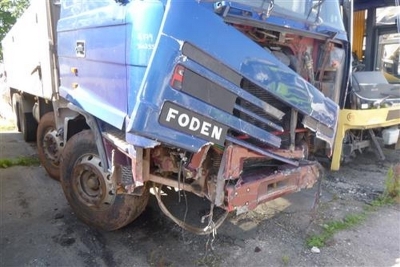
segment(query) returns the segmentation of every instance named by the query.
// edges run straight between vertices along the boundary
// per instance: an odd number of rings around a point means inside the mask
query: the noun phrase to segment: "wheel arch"
[[[52,102],[47,99],[24,92],[15,88],[10,88],[10,93],[9,91],[13,111],[15,112],[20,104],[23,109],[23,113],[32,113],[36,121],[39,122],[42,116],[49,112],[53,112],[53,107]],[[21,103],[15,103],[15,99],[17,96]]]
[[[101,131],[99,125],[99,120],[95,117],[76,106],[68,103],[68,111],[66,110],[62,111],[65,113],[68,113],[68,115],[64,116],[64,141],[65,143],[74,135],[84,130],[90,129],[93,133],[95,141],[102,163],[103,170],[106,171],[109,169],[109,163],[103,141]]]
[[[148,189],[144,191],[142,195],[138,195],[118,194],[116,181],[112,179],[112,174],[108,171],[102,172],[102,164],[96,142],[95,132],[88,130],[84,130],[71,137],[71,138],[65,146],[60,163],[61,185],[68,202],[77,217],[89,225],[108,231],[116,230],[128,224],[138,217],[146,207],[150,193]]]
[[[12,100],[14,97],[14,95],[19,95],[21,102],[22,100],[21,107],[23,108],[23,112],[28,113],[32,113],[33,107],[36,101],[34,96],[30,94],[26,93],[23,92],[13,88],[10,88],[10,96]],[[15,113],[15,110],[13,110],[14,111]],[[14,109],[14,107],[12,108]]]
[[[52,101],[50,101],[44,98],[40,97],[39,96],[33,108],[34,117],[39,121],[44,115],[50,112],[53,112],[54,110],[52,103]]]

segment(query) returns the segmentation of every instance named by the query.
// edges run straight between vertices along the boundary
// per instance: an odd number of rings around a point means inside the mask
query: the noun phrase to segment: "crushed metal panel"
[[[250,173],[240,179],[236,185],[228,185],[226,188],[226,209],[229,211],[243,212],[254,209],[260,204],[297,191],[301,189],[310,188],[317,182],[321,175],[320,166],[317,162],[312,164],[295,168],[291,168],[283,169],[275,173],[268,172],[268,170],[260,170],[256,172]]]

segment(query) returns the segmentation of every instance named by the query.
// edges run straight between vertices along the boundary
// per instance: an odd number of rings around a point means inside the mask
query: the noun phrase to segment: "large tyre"
[[[14,93],[12,96],[12,106],[13,112],[15,116],[14,118],[15,120],[16,127],[19,133],[20,131],[21,133],[21,127],[19,117],[19,106],[21,102],[21,96],[18,94]]]
[[[22,132],[24,140],[27,142],[32,142],[36,140],[37,123],[33,116],[34,115],[30,112],[24,112],[24,103],[20,94],[14,94],[13,97],[14,112],[16,113],[17,127],[20,132]]]
[[[46,170],[50,177],[56,180],[60,180],[60,159],[61,153],[63,146],[63,141],[62,137],[58,136],[54,116],[54,112],[47,112],[41,119],[38,126],[37,131],[37,146],[39,159],[41,163]]]
[[[142,213],[147,204],[149,196],[149,190],[145,190],[141,196],[119,195],[115,194],[115,184],[110,178],[110,174],[103,171],[94,138],[94,136],[90,130],[85,130],[74,135],[66,144],[61,156],[60,169],[62,187],[65,195],[70,205],[77,216],[87,224],[109,231],[115,230],[124,226],[130,223]]]

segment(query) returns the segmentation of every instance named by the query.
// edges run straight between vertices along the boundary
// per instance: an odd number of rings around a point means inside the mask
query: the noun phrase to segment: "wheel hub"
[[[63,140],[58,136],[56,131],[54,130],[49,130],[45,135],[43,139],[43,150],[46,158],[55,166],[59,166],[60,161],[61,149],[63,146]]]
[[[99,157],[92,155],[84,155],[74,167],[74,189],[82,203],[91,208],[97,210],[103,210],[109,207],[113,202],[115,198],[115,187],[112,182],[110,177],[110,173],[103,171]]]

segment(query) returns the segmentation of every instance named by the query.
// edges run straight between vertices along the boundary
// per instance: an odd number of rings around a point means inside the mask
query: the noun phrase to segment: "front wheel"
[[[96,145],[93,133],[89,130],[85,130],[74,135],[66,144],[61,156],[60,169],[62,187],[65,195],[71,207],[79,218],[87,224],[109,231],[118,229],[128,224],[138,217],[146,207],[149,197],[149,191],[145,190],[141,196],[121,195],[116,195],[115,184],[111,178],[111,174],[103,171],[102,165]]]
[[[48,112],[41,118],[38,126],[37,133],[37,146],[39,159],[42,165],[46,170],[50,177],[56,180],[60,180],[60,157],[63,146],[64,146],[62,137],[59,136],[57,132],[54,115],[54,112]]]

